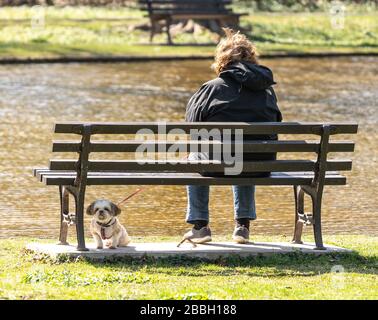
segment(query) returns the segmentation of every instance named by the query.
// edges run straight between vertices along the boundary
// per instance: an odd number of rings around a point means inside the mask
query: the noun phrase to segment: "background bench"
[[[34,175],[47,185],[59,186],[61,206],[61,220],[60,243],[66,244],[68,226],[70,221],[69,204],[69,196],[72,195],[75,201],[76,230],[79,250],[86,250],[84,235],[84,206],[86,187],[94,185],[259,185],[294,186],[295,212],[295,227],[293,241],[300,244],[303,224],[313,224],[316,249],[324,249],[321,230],[321,209],[323,189],[324,185],[346,185],[346,178],[337,171],[351,170],[352,160],[328,160],[328,152],[354,152],[354,143],[350,141],[330,141],[330,136],[340,134],[353,134],[357,132],[357,124],[284,123],[164,123],[167,131],[178,128],[188,134],[191,129],[243,129],[244,135],[288,134],[292,137],[305,134],[321,138],[314,140],[297,140],[289,139],[274,141],[249,140],[243,142],[243,152],[256,153],[278,152],[278,154],[297,153],[296,160],[243,161],[243,172],[272,172],[271,176],[254,178],[237,176],[217,177],[203,177],[200,172],[221,172],[230,165],[217,161],[201,161],[194,163],[187,160],[173,161],[169,160],[151,161],[142,165],[136,160],[91,160],[90,155],[98,152],[117,153],[134,153],[141,144],[153,146],[160,153],[166,151],[173,145],[200,145],[206,143],[214,148],[216,144],[226,147],[223,141],[200,141],[196,140],[168,141],[166,137],[159,137],[159,141],[109,140],[108,136],[121,135],[134,135],[141,129],[147,129],[156,134],[163,123],[56,123],[54,132],[58,134],[76,134],[82,138],[78,141],[53,141],[53,152],[76,152],[80,156],[72,160],[51,160],[48,168],[34,169]],[[312,200],[312,214],[304,213],[304,194],[309,194]],[[92,136],[106,134],[106,139],[91,141]],[[310,153],[315,155],[311,161],[299,153]],[[230,143],[234,149],[236,143]]]
[[[166,26],[167,38],[169,44],[172,44],[172,38],[170,34],[170,26],[173,21],[193,19],[196,20],[215,20],[219,27],[231,27],[236,28],[239,24],[239,17],[243,15],[235,13],[228,7],[232,2],[232,0],[139,0],[140,8],[147,11],[151,22],[151,26],[150,41],[152,41],[156,30],[156,26],[159,21],[164,21]]]

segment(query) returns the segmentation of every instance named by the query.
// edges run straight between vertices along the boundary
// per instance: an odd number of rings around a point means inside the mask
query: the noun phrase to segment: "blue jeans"
[[[191,185],[187,186],[188,202],[186,220],[189,224],[196,220],[202,220],[209,221],[209,193],[210,189],[209,186],[204,186]],[[251,220],[256,220],[255,201],[255,186],[233,186],[234,206],[234,219],[243,218],[248,218]]]

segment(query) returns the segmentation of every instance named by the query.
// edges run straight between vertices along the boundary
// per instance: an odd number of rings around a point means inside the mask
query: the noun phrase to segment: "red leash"
[[[134,196],[140,192],[144,190],[144,188],[138,188],[138,189],[129,195],[117,204],[117,206],[119,206]]]
[[[147,188],[138,188],[138,189],[129,195],[117,204],[117,206],[119,206],[131,198],[136,195],[140,192],[145,190]],[[181,160],[187,159],[188,157],[188,155],[184,156],[186,157],[181,158]]]

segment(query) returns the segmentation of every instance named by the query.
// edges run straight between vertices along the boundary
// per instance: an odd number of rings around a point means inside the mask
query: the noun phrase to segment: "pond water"
[[[112,64],[88,64],[18,65],[0,66],[0,237],[20,236],[57,237],[59,224],[59,201],[57,187],[47,187],[37,181],[32,175],[32,167],[45,167],[51,155],[52,126],[55,121],[179,121],[183,119],[186,103],[193,92],[204,82],[213,77],[209,61],[186,61],[182,62],[160,62]],[[324,229],[325,234],[361,234],[378,235],[378,181],[377,172],[378,150],[378,57],[351,58],[313,59],[288,59],[266,60],[261,62],[273,69],[277,83],[276,88],[280,107],[286,121],[357,121],[360,126],[357,137],[347,137],[356,139],[356,152],[351,155],[354,161],[353,171],[347,174],[348,186],[329,187],[325,189],[323,213]],[[153,186],[129,201],[120,218],[131,235],[180,235],[189,228],[185,223],[186,193],[184,187],[165,187]],[[257,219],[253,224],[253,232],[259,234],[291,234],[294,208],[292,188],[257,187]],[[232,196],[230,187],[213,187],[211,195],[211,225],[215,235],[231,233],[233,228]],[[132,186],[108,187],[90,187],[87,194],[88,203],[96,198],[105,197],[117,202],[136,189]],[[311,233],[311,228],[307,228],[307,233]]]

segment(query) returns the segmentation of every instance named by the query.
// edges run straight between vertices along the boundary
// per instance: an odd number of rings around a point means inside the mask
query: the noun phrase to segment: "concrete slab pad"
[[[244,257],[261,255],[284,254],[296,252],[318,255],[332,253],[345,253],[352,252],[351,250],[331,245],[326,245],[326,250],[316,250],[314,244],[310,243],[302,244],[296,244],[281,242],[256,242],[245,244],[239,244],[228,242],[213,242],[205,244],[201,244],[194,247],[189,243],[185,243],[177,248],[177,243],[169,242],[162,242],[158,243],[132,243],[128,246],[115,249],[96,249],[93,244],[86,245],[90,251],[78,251],[75,246],[37,243],[32,243],[27,245],[27,249],[33,251],[31,252],[46,254],[54,258],[61,256],[67,256],[71,258],[75,258],[81,256],[94,260],[104,260],[116,257],[126,257],[139,258],[147,256],[156,258],[160,258],[176,256],[183,256],[193,258],[215,259],[222,257],[235,255]]]

